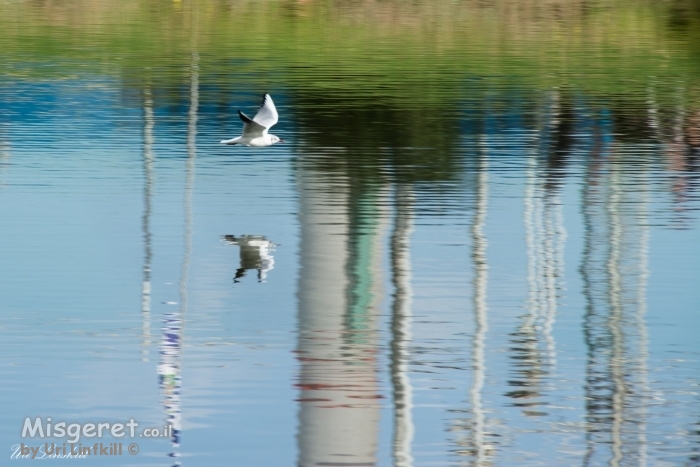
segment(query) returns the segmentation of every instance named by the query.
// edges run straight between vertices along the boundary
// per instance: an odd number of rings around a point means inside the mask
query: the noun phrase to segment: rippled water
[[[646,2],[402,1],[137,2],[80,1],[48,2],[0,0],[0,308],[1,446],[8,460],[19,442],[36,446],[47,440],[20,437],[26,416],[81,423],[138,421],[143,428],[172,424],[176,432],[161,439],[99,439],[124,442],[124,455],[61,462],[102,465],[391,466],[700,465],[700,288],[700,11],[693,1]],[[258,150],[218,144],[242,128],[235,109],[252,113],[263,91],[272,94],[282,119],[273,131],[288,142]],[[125,453],[132,440],[140,446],[136,456]]]

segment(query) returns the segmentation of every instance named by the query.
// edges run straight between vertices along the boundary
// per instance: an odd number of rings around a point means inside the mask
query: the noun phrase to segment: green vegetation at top
[[[197,54],[202,83],[220,81],[223,74],[262,88],[342,89],[346,93],[385,99],[403,99],[410,93],[416,105],[430,105],[448,98],[465,97],[460,90],[463,80],[488,77],[490,86],[507,87],[513,82],[536,89],[571,85],[596,92],[618,94],[652,79],[665,83],[695,83],[700,77],[698,12],[683,2],[659,3],[639,0],[595,2],[573,1],[454,1],[450,0],[353,2],[336,0],[236,1],[215,0],[185,1],[148,1],[68,0],[64,2],[0,2],[0,57],[2,74],[40,79],[75,76],[85,72],[116,74],[137,81],[144,79],[184,82],[193,54]]]

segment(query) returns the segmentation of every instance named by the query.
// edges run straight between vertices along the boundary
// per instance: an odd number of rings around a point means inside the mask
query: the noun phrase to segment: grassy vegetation
[[[135,1],[78,0],[0,3],[0,57],[2,74],[41,79],[70,76],[80,71],[116,74],[138,79],[147,69],[158,70],[157,79],[183,81],[194,50],[198,52],[202,81],[219,82],[224,75],[265,88],[342,89],[346,92],[372,98],[405,100],[408,93],[418,107],[462,95],[460,83],[469,78],[488,78],[490,87],[508,87],[513,83],[543,89],[558,86],[574,86],[605,94],[624,94],[629,87],[654,77],[658,83],[696,82],[700,76],[700,59],[693,35],[672,28],[673,8],[639,0],[591,3],[576,1],[560,2],[496,1],[489,3],[474,1],[295,1],[239,2],[218,0],[190,1]]]

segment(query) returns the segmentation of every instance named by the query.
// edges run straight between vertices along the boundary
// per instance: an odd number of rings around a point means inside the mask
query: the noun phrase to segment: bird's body
[[[244,145],[250,147],[262,147],[269,146],[275,143],[277,141],[272,141],[271,137],[272,135],[266,134],[266,135],[255,137],[245,136],[241,136],[228,140],[224,140],[220,142],[223,144],[232,145],[239,144]]]
[[[264,93],[258,114],[252,119],[239,110],[238,112],[241,119],[244,123],[242,135],[238,137],[227,140],[221,140],[222,144],[232,145],[239,144],[251,147],[265,147],[280,142],[284,142],[279,137],[268,133],[269,128],[276,124],[278,120],[278,114],[270,95]]]

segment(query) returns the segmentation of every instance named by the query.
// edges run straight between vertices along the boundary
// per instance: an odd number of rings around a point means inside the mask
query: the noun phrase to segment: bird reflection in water
[[[258,273],[258,282],[265,282],[268,271],[272,270],[274,266],[274,258],[272,253],[277,245],[270,241],[264,236],[254,235],[243,235],[237,237],[233,235],[225,235],[224,239],[228,244],[240,246],[240,266],[236,271],[233,281],[238,284],[245,275],[247,270],[255,269]]]

